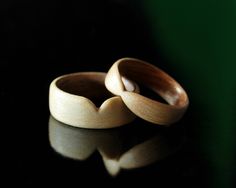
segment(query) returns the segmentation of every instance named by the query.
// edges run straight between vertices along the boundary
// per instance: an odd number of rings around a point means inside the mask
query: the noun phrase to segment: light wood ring
[[[105,81],[106,86],[109,91],[116,95],[120,95],[122,99],[129,109],[135,114],[141,118],[152,123],[167,126],[178,121],[183,115],[188,107],[189,101],[188,97],[186,93],[180,84],[163,71],[153,65],[141,60],[132,58],[122,58],[115,62],[110,69],[107,74]],[[162,97],[168,104],[162,103],[152,99],[143,96],[137,93],[131,92],[126,90],[123,82],[120,76],[124,76],[131,80],[146,86]]]
[[[123,102],[120,96],[113,96],[106,88],[104,84],[106,73],[96,72],[80,72],[66,75],[59,77],[52,81],[49,91],[49,108],[52,115],[57,120],[69,125],[77,127],[102,129],[103,128],[111,128],[120,126],[129,123],[136,117],[126,106]],[[124,78],[126,85],[126,89],[131,91],[138,92],[139,90],[138,86],[134,83]],[[101,100],[102,104],[98,108],[93,101]]]

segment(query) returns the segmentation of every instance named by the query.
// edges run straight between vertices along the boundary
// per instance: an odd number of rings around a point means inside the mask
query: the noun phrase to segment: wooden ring
[[[145,120],[155,124],[164,125],[169,125],[178,121],[182,117],[186,110],[188,106],[189,102],[188,97],[186,93],[182,87],[172,78],[162,70],[144,61],[132,58],[122,58],[115,62],[110,69],[107,74],[105,81],[105,85],[107,89],[111,92],[116,95],[120,95],[122,99],[129,109],[136,115]],[[152,99],[143,96],[137,93],[131,91],[127,91],[121,78],[121,76],[124,76],[131,80],[146,86],[162,97],[168,104],[162,103]]]
[[[66,75],[59,77],[52,81],[49,91],[49,108],[52,115],[57,120],[72,126],[86,128],[96,128],[96,129],[117,127],[129,123],[136,117],[126,106],[123,102],[120,96],[113,96],[106,88],[104,84],[106,73],[98,72],[80,72]],[[139,90],[138,86],[134,83],[124,78],[123,79],[127,90],[135,92],[138,92]],[[100,101],[102,103],[96,104],[90,100],[92,100],[96,102]]]

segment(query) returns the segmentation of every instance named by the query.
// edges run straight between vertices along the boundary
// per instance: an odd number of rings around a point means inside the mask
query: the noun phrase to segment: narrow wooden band
[[[120,95],[122,99],[129,109],[135,114],[141,118],[153,123],[161,125],[169,125],[177,121],[182,117],[188,106],[189,102],[188,97],[186,93],[182,87],[172,78],[162,70],[144,61],[132,58],[122,58],[115,62],[112,66],[107,74],[105,81],[105,85],[109,91],[116,95]],[[141,84],[145,85],[165,99],[168,104],[165,104],[151,99],[143,96],[137,93],[127,91],[121,78],[121,76],[125,76],[129,79]]]
[[[86,128],[94,128],[98,129],[103,128],[111,128],[120,126],[129,123],[136,117],[126,106],[123,102],[120,96],[114,96],[105,88],[104,81],[106,74],[99,72],[79,72],[81,73],[76,73],[65,75],[55,79],[50,85],[49,98],[49,105],[50,111],[53,117],[58,120],[64,123],[68,124],[72,126]],[[131,91],[138,92],[138,86],[134,83],[126,79],[125,78],[126,88]],[[104,95],[106,98],[99,108],[90,100],[95,98],[95,99],[103,97]]]

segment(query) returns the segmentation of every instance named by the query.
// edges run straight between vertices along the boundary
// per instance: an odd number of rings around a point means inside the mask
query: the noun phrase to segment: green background
[[[145,15],[151,29],[151,33],[154,42],[168,60],[168,66],[174,67],[184,86],[186,86],[190,99],[190,110],[195,109],[195,115],[192,116],[192,123],[188,126],[193,126],[195,131],[194,135],[197,140],[200,153],[210,167],[209,176],[209,187],[234,187],[235,169],[236,165],[235,161],[236,157],[235,153],[236,149],[235,128],[235,113],[236,101],[235,97],[236,91],[236,75],[235,77],[236,63],[236,1],[229,1],[197,0],[199,1],[175,0],[147,0],[139,3],[140,9]]]

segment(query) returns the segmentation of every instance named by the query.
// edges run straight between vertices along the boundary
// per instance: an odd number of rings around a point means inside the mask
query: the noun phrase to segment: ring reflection
[[[138,124],[134,121],[132,124],[118,128],[100,130],[79,128],[71,127],[56,120],[50,115],[49,122],[49,139],[51,147],[58,153],[66,157],[82,161],[87,159],[96,151],[98,151],[102,158],[105,167],[111,176],[115,176],[119,173],[121,169],[134,169],[147,166],[168,156],[175,152],[181,145],[183,140],[183,131],[179,128],[159,128],[146,125]]]

